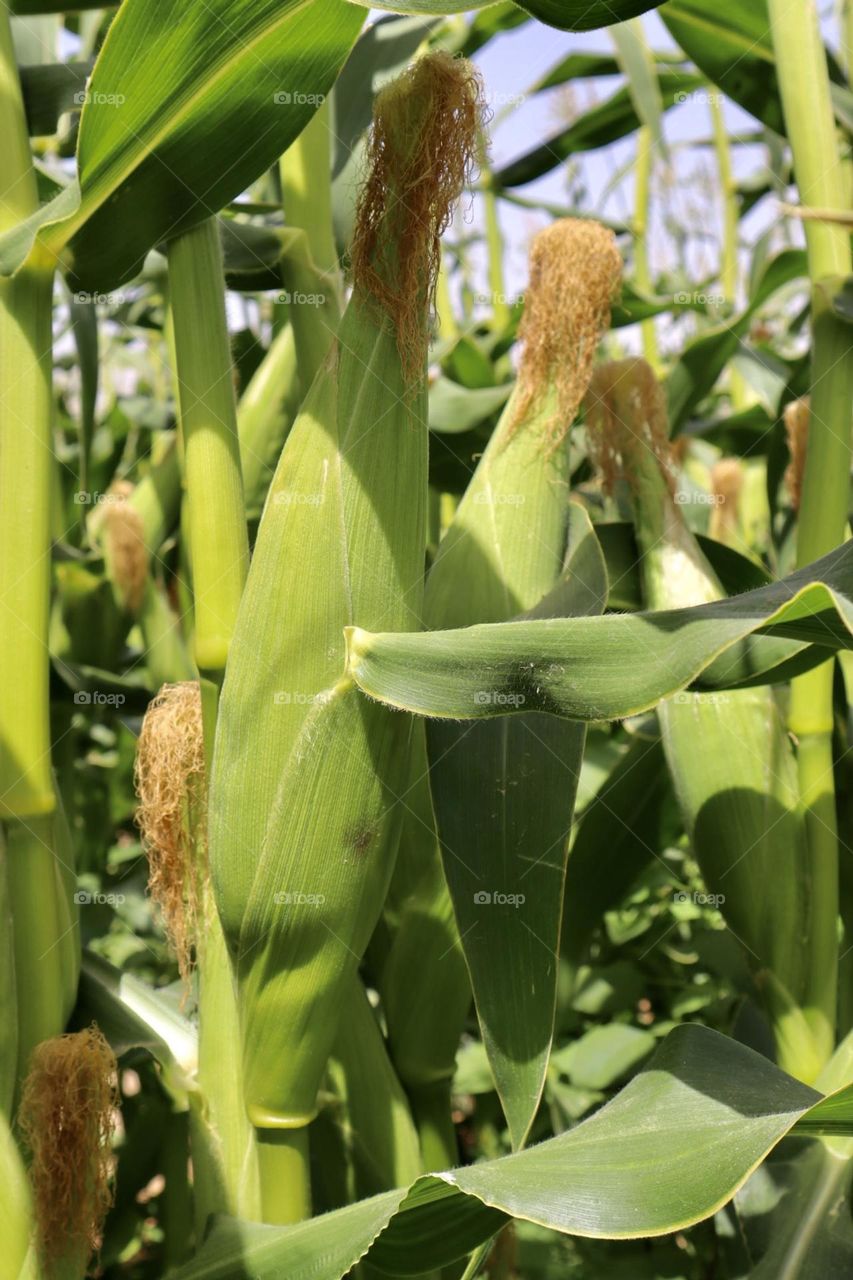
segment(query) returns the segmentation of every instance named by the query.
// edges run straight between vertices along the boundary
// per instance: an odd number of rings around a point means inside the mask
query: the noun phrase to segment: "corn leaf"
[[[546,1073],[554,1027],[558,950],[567,846],[585,737],[584,726],[533,713],[473,724],[438,722],[428,724],[430,779],[447,878],[469,969],[483,1037],[515,1146],[521,1146],[535,1117]],[[535,454],[543,444],[533,431],[529,440],[520,429],[494,457],[489,449],[445,538],[427,588],[427,616],[499,616],[532,591],[534,601],[556,570],[566,516],[564,489],[551,463]],[[563,576],[562,608],[578,614],[601,612],[607,591],[603,560],[585,510],[572,503],[572,537]],[[502,494],[497,476],[508,474],[518,494]],[[436,579],[454,595],[441,604]],[[498,505],[498,498],[510,496],[526,503]],[[502,579],[491,576],[497,563],[502,567]]]
[[[657,7],[662,0],[526,0],[518,6],[532,16],[551,26],[570,31],[588,31],[632,18]],[[367,7],[404,14],[419,14],[442,15],[466,12],[484,8],[494,0],[382,0],[378,4],[371,0],[349,0]]]
[[[762,649],[764,642],[782,637],[814,645],[824,657],[833,650],[853,648],[853,546],[847,544],[785,579],[740,596],[694,608],[596,618],[555,618],[475,626],[459,630],[418,634],[372,634],[353,627],[348,632],[350,670],[360,687],[371,697],[424,716],[468,720],[535,710],[587,721],[621,718],[652,708],[662,698],[693,685],[709,689],[763,682],[784,654],[784,648]]]
[[[660,7],[660,16],[678,44],[699,69],[731,99],[772,130],[784,136],[785,130],[767,0],[670,0]],[[844,84],[844,75],[828,50],[830,74],[837,87]],[[835,97],[836,114],[842,124],[846,106],[843,94]]]
[[[80,123],[77,181],[0,242],[0,272],[11,275],[31,253],[46,261],[62,260],[77,291],[112,289],[138,272],[149,249],[163,239],[184,232],[227,204],[271,165],[305,125],[330,89],[360,29],[364,14],[335,0],[217,0],[182,4],[179,14],[168,0],[125,0],[109,31],[88,85]]]
[[[525,185],[548,173],[576,152],[595,150],[633,132],[641,123],[629,89],[623,86],[605,101],[584,114],[570,126],[496,172],[494,182],[500,188],[511,188]],[[658,78],[663,108],[667,109],[704,84],[704,79],[688,71],[669,70],[661,73]]]
[[[296,1227],[274,1228],[221,1220],[193,1261],[178,1272],[175,1280],[272,1280],[285,1272],[290,1280],[339,1280],[365,1255],[380,1273],[400,1278],[457,1260],[513,1216],[566,1234],[603,1238],[633,1238],[668,1233],[706,1218],[728,1201],[772,1148],[788,1133],[821,1128],[823,1115],[833,1115],[846,1132],[853,1130],[853,1101],[848,1090],[825,1098],[741,1044],[696,1024],[675,1028],[645,1068],[606,1106],[570,1131],[520,1153],[418,1180],[408,1189],[388,1193]]]
[[[593,931],[600,922],[605,912],[617,905],[663,845],[659,839],[666,802],[671,795],[671,787],[659,739],[637,738],[614,768],[583,814],[568,860],[560,955],[574,977],[581,962]]]

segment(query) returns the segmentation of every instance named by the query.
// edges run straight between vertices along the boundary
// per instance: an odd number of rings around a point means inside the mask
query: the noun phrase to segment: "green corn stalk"
[[[377,1019],[360,979],[354,975],[349,998],[344,1002],[341,1022],[330,1060],[328,1075],[334,1098],[328,1106],[347,1157],[341,1163],[347,1177],[341,1203],[350,1203],[412,1182],[422,1171],[419,1143],[406,1096],[390,1060]],[[327,1176],[336,1172],[337,1161],[323,1173]]]
[[[388,1030],[389,1049],[396,1071],[406,1090],[418,1128],[425,1170],[447,1169],[457,1163],[457,1142],[451,1118],[451,1086],[461,1033],[471,1006],[471,989],[439,849],[430,790],[424,725],[414,725],[411,784],[407,792],[399,856],[389,900],[396,917],[389,948],[381,968],[380,993]]]
[[[297,413],[301,397],[298,365],[293,325],[287,324],[276,332],[263,359],[245,388],[238,404],[237,421],[246,510],[249,516],[259,514],[287,434]]]
[[[815,897],[797,781],[797,763],[772,689],[763,687],[720,694],[682,694],[665,700],[658,709],[665,754],[692,846],[709,891],[719,896],[722,915],[744,950],[772,1025],[780,1066],[805,1080],[813,1080],[821,1068],[821,1047],[810,1030],[807,1014],[820,991],[808,958],[813,931],[827,927]],[[662,395],[650,367],[637,359],[604,366],[593,382],[588,409],[589,430],[605,476],[619,485],[633,507],[645,606],[657,610],[690,606],[722,598],[723,589],[685,522],[664,461],[668,436]]]
[[[437,54],[421,60],[377,99],[376,118],[384,147],[363,194],[354,253],[354,288],[324,375],[316,379],[287,440],[263,515],[227,671],[218,726],[211,794],[211,862],[219,911],[231,952],[241,1008],[246,1108],[259,1133],[265,1218],[276,1221],[304,1215],[309,1204],[306,1137],[350,982],[378,918],[393,869],[409,767],[410,720],[365,699],[346,676],[343,628],[358,617],[403,631],[419,626],[426,536],[426,361],[433,243],[461,186],[473,143],[477,81],[467,65]],[[436,170],[424,162],[429,148],[443,160]],[[472,136],[461,135],[456,110]]]
[[[830,299],[853,268],[849,230],[832,222],[810,221],[805,225],[812,294],[812,347],[810,427],[797,534],[797,566],[806,565],[838,544],[845,537],[848,516],[853,376],[853,328],[834,315]],[[801,804],[806,817],[817,918],[821,923],[808,938],[815,997],[806,1014],[825,1060],[831,1054],[835,1041],[838,956],[838,845],[832,745],[833,661],[793,680],[788,725],[796,739]],[[848,209],[849,185],[836,135],[826,56],[815,4],[786,5],[785,0],[770,0],[769,11],[784,113],[801,203],[833,213]]]
[[[169,246],[170,302],[183,460],[184,503],[182,509],[192,568],[195,658],[202,675],[206,763],[209,777],[218,695],[248,566],[248,544],[243,500],[231,357],[226,324],[222,254],[215,222],[211,220],[175,239]],[[253,1131],[247,1123],[239,1098],[240,1062],[237,1011],[223,935],[213,901],[210,881],[204,876],[201,891],[201,918],[205,925],[196,941],[199,965],[199,1083],[205,1104],[192,1110],[193,1150],[197,1162],[196,1209],[199,1226],[213,1210],[259,1216],[257,1165]]]
[[[53,470],[51,309],[54,263],[36,260],[14,278],[0,282],[0,515],[0,663],[7,676],[0,684],[0,819],[6,828],[2,869],[13,927],[14,968],[17,993],[17,1074],[22,1077],[33,1046],[63,1029],[73,1002],[77,971],[74,950],[77,940],[69,850],[61,848],[51,763],[48,644],[51,556],[50,508]],[[38,208],[38,197],[11,34],[8,5],[0,6],[0,130],[5,142],[0,176],[0,231],[8,231]],[[7,989],[4,1002],[11,1014],[12,992]]]
[[[341,280],[333,230],[331,180],[331,132],[329,126],[329,103],[325,100],[299,136],[281,158],[280,173],[285,217],[288,226],[301,233],[282,260],[281,270],[293,333],[302,395],[306,394],[327,355],[341,312]]]

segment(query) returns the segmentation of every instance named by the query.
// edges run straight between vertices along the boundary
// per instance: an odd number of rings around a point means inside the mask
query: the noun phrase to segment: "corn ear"
[[[780,1064],[803,1079],[813,1078],[821,1062],[803,1013],[820,994],[810,991],[808,951],[812,927],[810,878],[805,826],[799,804],[796,759],[772,689],[761,687],[721,694],[679,694],[662,702],[658,710],[667,761],[692,846],[709,891],[718,896],[723,917],[744,949],[773,1027]],[[623,485],[633,506],[646,606],[655,609],[688,606],[720,598],[725,594],[675,503],[666,447],[667,433],[662,394],[652,371],[643,361],[633,360],[604,366],[593,381],[588,412],[591,436],[607,486]]]
[[[548,1061],[556,1004],[557,952],[568,837],[585,734],[584,726],[531,713],[478,724],[430,723],[427,727],[433,796],[444,862],[489,1057],[515,1145],[522,1146],[537,1109]],[[566,437],[588,384],[597,344],[609,322],[610,305],[620,283],[622,263],[612,234],[594,222],[569,219],[555,223],[534,239],[521,333],[523,353],[516,386],[443,540],[427,582],[425,612],[429,627],[440,629],[502,621],[535,607],[556,583],[564,561],[570,516]],[[448,1006],[431,1014],[437,1021],[454,1011]],[[484,688],[478,696],[492,700],[495,692]],[[603,578],[597,609],[604,608]]]
[[[427,456],[425,382],[429,300],[437,237],[468,170],[480,87],[470,66],[437,53],[422,60],[377,98],[373,163],[362,200],[353,252],[354,292],[329,355],[290,433],[266,503],[224,683],[212,773],[210,851],[217,902],[237,978],[243,1033],[246,1106],[252,1121],[262,1129],[298,1128],[310,1122],[353,974],[380,912],[393,867],[409,766],[410,721],[364,698],[346,677],[343,627],[357,618],[406,631],[419,626],[425,542]]]

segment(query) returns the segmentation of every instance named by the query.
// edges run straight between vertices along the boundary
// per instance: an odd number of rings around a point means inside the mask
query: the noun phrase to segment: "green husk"
[[[661,702],[658,712],[666,758],[691,842],[709,892],[718,896],[721,913],[745,952],[774,1031],[780,1066],[809,1081],[820,1068],[820,1056],[804,1015],[812,998],[808,946],[814,921],[805,826],[799,803],[796,758],[772,689],[765,687],[719,694],[680,694]],[[722,598],[724,591],[686,524],[674,496],[674,481],[668,468],[666,419],[662,395],[651,368],[638,359],[603,366],[594,378],[588,408],[589,434],[608,488],[621,487],[633,507],[646,606],[654,610],[688,606]]]
[[[259,1129],[300,1129],[317,1113],[317,1094],[356,968],[378,917],[392,873],[409,770],[410,720],[365,699],[346,677],[343,627],[358,617],[406,631],[419,626],[426,530],[426,355],[435,243],[468,169],[479,87],[471,67],[441,54],[422,59],[377,100],[373,161],[353,250],[354,291],[323,374],[316,379],[285,445],[262,519],[224,683],[211,786],[210,856],[217,901],[237,980],[243,1038],[245,1097],[248,1114]],[[418,278],[414,310],[397,296],[396,285],[405,269]]]
[[[583,726],[533,714],[481,725],[431,724],[427,728],[433,794],[444,861],[487,1049],[515,1145],[522,1146],[538,1105],[552,1036],[556,994],[556,961],[567,842],[585,733]],[[424,615],[434,630],[503,621],[536,606],[555,584],[563,566],[569,524],[567,435],[589,381],[596,346],[609,321],[610,305],[620,281],[622,262],[611,233],[592,221],[569,219],[555,223],[534,239],[521,335],[524,348],[516,386],[443,540],[427,583]],[[530,901],[528,909],[477,903],[483,890]],[[460,1014],[458,1004],[436,1005],[427,1017],[434,1023]],[[505,946],[489,945],[493,928],[504,933]],[[445,1079],[445,1102],[449,1110],[450,1080]]]

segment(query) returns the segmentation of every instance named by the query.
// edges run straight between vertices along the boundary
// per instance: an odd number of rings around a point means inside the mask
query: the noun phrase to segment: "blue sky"
[[[657,171],[652,229],[652,265],[660,269],[677,266],[663,223],[668,215],[694,230],[689,249],[689,270],[696,279],[704,279],[717,263],[720,214],[715,161],[711,148],[688,145],[710,135],[709,106],[700,96],[668,111],[665,118],[665,135],[672,149],[672,172]],[[613,52],[608,29],[580,34],[561,32],[532,21],[491,41],[477,56],[489,92],[502,99],[524,94],[528,87],[569,53],[581,51]],[[629,139],[578,158],[584,183],[590,194],[590,210],[617,220],[630,218],[633,194],[633,142]],[[569,122],[560,112],[560,90],[529,97],[493,130],[492,161],[495,168],[528,150]],[[501,204],[501,221],[507,248],[507,279],[511,291],[524,287],[527,246],[530,237],[548,218]],[[520,191],[524,196],[566,203],[566,180],[563,166]],[[748,269],[749,244],[779,222],[777,209],[767,200],[762,209],[745,223],[744,270]],[[575,83],[576,108],[582,110],[607,97],[620,82],[609,78]],[[760,170],[765,155],[763,147],[734,148],[735,175],[743,179]],[[652,12],[641,19],[649,44],[656,49],[672,49],[675,45],[661,20]],[[757,122],[727,100],[723,110],[731,134],[753,132]],[[820,7],[828,40],[835,44],[837,35],[835,0],[822,0]],[[778,231],[780,243],[787,236],[799,243],[800,228],[790,225]],[[628,170],[621,182],[617,177],[623,167]],[[603,197],[616,178],[609,197]]]

